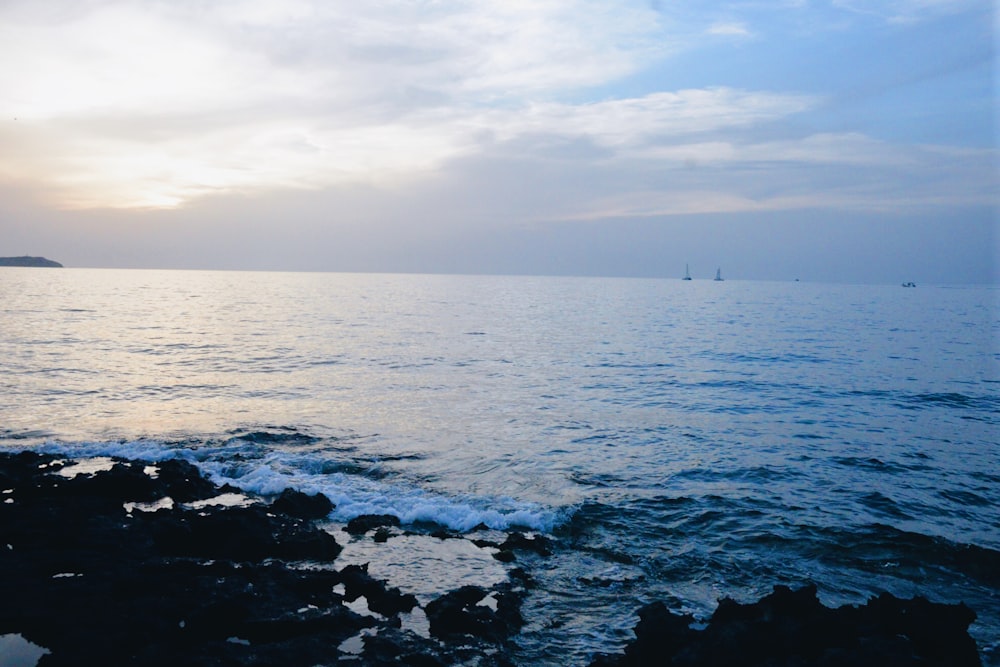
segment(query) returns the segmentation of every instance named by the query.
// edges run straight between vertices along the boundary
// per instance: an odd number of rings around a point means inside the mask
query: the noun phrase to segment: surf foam
[[[322,493],[337,506],[330,516],[332,520],[345,522],[364,514],[389,514],[397,517],[405,524],[428,522],[466,533],[481,524],[498,531],[519,527],[548,533],[564,519],[561,512],[534,503],[522,502],[512,498],[480,496],[453,496],[421,488],[402,481],[388,481],[345,472],[326,472],[343,465],[335,456],[270,449],[265,444],[233,440],[221,445],[208,444],[202,447],[180,446],[154,440],[97,442],[49,442],[32,449],[77,460],[113,457],[157,462],[170,459],[184,459],[195,465],[214,483],[231,485],[244,491],[267,496],[279,494],[287,488],[311,494]]]

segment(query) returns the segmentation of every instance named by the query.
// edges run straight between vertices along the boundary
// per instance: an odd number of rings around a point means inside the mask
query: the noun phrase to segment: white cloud
[[[652,14],[644,8],[585,0],[573,2],[384,3],[347,7],[337,4],[233,0],[212,5],[181,3],[147,4],[108,2],[61,14],[30,12],[30,5],[12,5],[11,20],[0,27],[0,113],[19,119],[0,126],[0,173],[21,181],[42,181],[61,207],[170,207],[208,193],[278,187],[315,188],[337,183],[406,178],[478,149],[484,135],[503,142],[528,134],[583,137],[596,144],[621,148],[647,138],[741,126],[794,113],[812,104],[804,97],[723,89],[689,90],[574,105],[553,100],[576,89],[614,81],[667,50]]]
[[[0,7],[0,95],[0,172],[47,183],[62,206],[172,206],[205,192],[258,187],[317,187],[333,182],[384,177],[430,168],[471,147],[491,104],[505,107],[496,117],[513,117],[531,100],[557,97],[581,87],[601,85],[636,70],[644,61],[664,51],[654,14],[644,7],[587,0],[531,2],[388,2],[356,4],[232,0],[216,3],[176,2],[170,3],[94,2],[86,5],[13,3]],[[516,133],[514,120],[500,120],[503,131]]]
[[[690,165],[716,165],[738,163],[771,163],[885,165],[898,165],[915,164],[918,160],[913,149],[895,146],[858,133],[820,133],[792,140],[738,143],[729,141],[714,141],[690,143],[681,142],[664,146],[648,146],[634,152],[633,156],[651,160],[659,160]]]
[[[0,6],[0,180],[47,192],[49,200],[60,207],[176,207],[209,194],[283,189],[317,189],[346,184],[411,183],[460,159],[488,156],[502,147],[523,162],[539,161],[544,147],[574,141],[593,150],[577,168],[583,185],[608,164],[621,165],[640,182],[676,165],[747,169],[748,165],[821,166],[925,170],[928,151],[898,149],[856,132],[819,133],[779,140],[752,139],[750,131],[816,108],[819,96],[721,87],[647,91],[639,86],[616,96],[612,85],[632,75],[642,75],[685,42],[704,41],[704,16],[684,22],[632,0],[514,0],[500,3],[484,0],[388,0],[376,3],[251,0],[127,2],[117,0],[40,3],[10,0]],[[645,185],[605,192],[570,213],[599,217],[631,210],[637,216],[659,211],[741,210],[803,202],[803,194],[771,196],[733,186],[725,192],[703,181],[683,179],[687,194],[668,184],[660,195],[643,194]],[[948,11],[969,4],[965,0],[881,1],[875,7],[887,13]],[[735,19],[711,24],[710,34],[740,37],[752,35],[746,23]]]
[[[492,123],[494,128],[511,128],[508,133],[542,132],[587,137],[603,145],[624,145],[657,136],[673,136],[735,128],[786,117],[812,107],[818,101],[812,96],[745,91],[726,88],[709,88],[656,93],[639,98],[612,100],[582,105],[544,104],[533,105],[523,113],[510,114]]]
[[[100,8],[78,19],[53,25],[0,23],[0,52],[6,65],[0,69],[0,98],[4,111],[29,119],[70,118],[86,114],[165,113],[189,112],[222,107],[234,107],[254,101],[262,74],[272,74],[258,55],[234,52],[194,27],[164,20],[130,6],[113,5]],[[307,83],[300,80],[272,81],[267,82],[271,90],[294,89]]]
[[[634,178],[619,178],[606,186],[598,179],[592,179],[590,189],[565,198],[565,205],[547,211],[543,219],[566,221],[653,217],[707,213],[739,213],[811,209],[833,209],[847,211],[926,213],[930,207],[997,206],[996,179],[990,168],[1000,157],[997,149],[956,149],[952,147],[890,144],[858,134],[817,134],[794,140],[748,143],[725,141],[683,143],[635,151],[615,168]],[[648,174],[659,173],[655,188],[650,190]]]
[[[821,188],[805,192],[792,192],[777,194],[742,193],[738,187],[682,191],[660,190],[630,193],[595,199],[583,207],[549,216],[546,221],[588,221],[678,216],[682,215],[830,209],[848,212],[902,213],[907,212],[926,214],[928,207],[985,206],[995,205],[995,197],[983,191],[969,191],[957,192],[953,189],[935,188],[927,191],[911,192],[901,191],[891,194],[877,187],[856,185],[848,187]]]
[[[708,34],[715,35],[724,36],[747,37],[752,35],[751,31],[742,23],[738,22],[725,22],[723,23],[715,23],[707,30]]]
[[[987,1],[979,0],[833,0],[833,6],[854,13],[877,17],[892,23],[912,23],[931,19],[944,15],[957,13],[978,7],[984,7],[988,5]]]
[[[139,122],[139,129],[127,125],[22,120],[0,135],[0,142],[7,146],[6,159],[0,159],[0,173],[47,179],[63,207],[151,207],[179,205],[193,197],[224,191],[286,187],[313,188],[346,182],[384,182],[433,170],[448,160],[480,151],[486,143],[513,141],[522,136],[544,136],[580,139],[614,150],[619,155],[642,154],[644,142],[745,126],[784,117],[809,107],[813,100],[800,96],[756,93],[723,89],[659,93],[640,98],[576,105],[550,103],[484,111],[466,108],[434,109],[371,121],[349,114],[247,119],[228,126],[213,122],[196,124],[195,131],[183,119],[156,129],[155,118]]]

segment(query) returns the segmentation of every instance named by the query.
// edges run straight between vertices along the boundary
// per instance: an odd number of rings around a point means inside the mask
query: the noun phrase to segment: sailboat
[[[684,276],[682,280],[688,281],[692,280],[689,270],[689,266],[686,264],[685,276]]]
[[[725,280],[721,277],[721,268],[718,268],[717,271],[716,275],[714,279],[716,281],[721,281]]]

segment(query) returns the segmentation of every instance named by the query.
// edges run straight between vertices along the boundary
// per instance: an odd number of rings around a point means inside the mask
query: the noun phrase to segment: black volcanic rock
[[[551,543],[549,539],[541,535],[530,537],[518,532],[514,532],[509,534],[503,543],[499,543],[488,540],[473,540],[473,543],[481,548],[486,547],[494,548],[498,550],[493,556],[496,560],[506,563],[517,561],[515,550],[530,551],[542,556],[546,557],[551,555]]]
[[[161,496],[168,496],[179,502],[189,502],[211,498],[221,492],[232,490],[227,486],[219,488],[202,476],[197,467],[187,461],[179,460],[167,460],[156,464],[156,480],[162,485]]]
[[[311,495],[291,489],[285,489],[281,494],[271,505],[274,510],[288,515],[306,519],[320,519],[326,517],[336,506],[324,495],[319,493]]]
[[[47,267],[62,268],[63,265],[52,260],[43,257],[21,256],[16,257],[0,257],[0,266],[23,267]]]
[[[515,532],[508,535],[506,539],[500,546],[500,550],[523,550],[532,551],[542,556],[551,556],[550,539],[540,535],[530,537],[518,532]]]
[[[442,639],[458,635],[468,635],[493,642],[501,642],[520,629],[524,622],[519,611],[519,596],[509,591],[494,593],[496,601],[496,610],[483,603],[492,592],[477,586],[466,585],[434,600],[427,605],[425,611],[429,621],[430,633],[434,636]]]
[[[192,512],[184,509],[162,510],[153,514],[140,512],[137,520],[151,522],[150,528],[158,548],[164,555],[240,561],[257,561],[269,558],[322,561],[335,559],[341,549],[333,536],[298,519],[274,514],[267,507],[257,505],[248,507],[215,508],[211,511]]]
[[[401,525],[400,519],[394,515],[380,514],[377,515],[368,514],[361,515],[349,521],[344,530],[350,534],[355,535],[362,535],[373,529],[386,526],[392,526],[397,527]]]
[[[938,604],[919,597],[904,601],[885,592],[861,607],[845,606],[833,610],[819,603],[814,585],[795,590],[777,585],[771,594],[752,604],[742,604],[724,598],[703,630],[694,630],[692,616],[671,613],[661,602],[653,603],[639,610],[640,621],[635,628],[636,640],[627,646],[623,655],[601,656],[592,662],[592,667],[636,667],[644,665],[782,667],[851,665],[855,667],[878,666],[980,666],[977,649],[967,630],[976,615],[963,604]]]
[[[362,566],[356,565],[348,565],[339,573],[346,590],[345,600],[354,601],[361,596],[365,596],[370,610],[386,616],[392,616],[402,612],[408,612],[417,606],[417,598],[411,594],[403,594],[396,588],[386,588],[382,582],[368,575],[367,564]]]
[[[58,473],[72,465],[51,455],[0,453],[0,634],[18,634],[49,651],[40,661],[40,667],[99,664],[227,666],[280,664],[295,667],[339,663],[344,657],[338,646],[364,628],[395,630],[400,624],[397,612],[414,608],[417,601],[360,571],[336,572],[332,562],[342,548],[331,535],[305,520],[279,512],[258,499],[248,506],[155,503],[169,497],[189,501],[215,498],[228,489],[212,485],[185,462],[118,461],[108,470],[69,478]],[[389,664],[378,655],[401,655],[427,664],[448,648],[418,637],[397,635],[401,646],[393,651],[389,637],[379,638],[377,655],[359,654],[360,665]],[[342,584],[350,596],[366,595],[370,607],[386,618],[362,617],[347,607],[337,588]]]

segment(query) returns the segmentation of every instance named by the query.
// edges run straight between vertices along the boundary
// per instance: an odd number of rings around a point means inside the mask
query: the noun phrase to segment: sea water
[[[521,529],[552,538],[552,556],[523,559],[535,583],[522,608],[527,621],[514,656],[523,664],[586,664],[595,652],[621,650],[643,603],[663,599],[673,610],[708,615],[722,596],[753,600],[777,585],[814,581],[825,604],[860,603],[879,591],[970,604],[980,617],[971,629],[988,664],[1000,654],[1000,406],[999,291],[993,287],[877,286],[733,281],[4,268],[0,272],[0,448],[33,448],[79,458],[119,455],[152,460],[180,457],[193,461],[214,479],[262,494],[291,488],[324,493],[337,505],[332,522],[367,513],[392,513],[406,523],[433,522],[457,531]],[[450,560],[459,585],[502,571],[453,545],[427,555],[428,544],[393,545],[377,550],[356,544],[379,577],[447,590]]]

